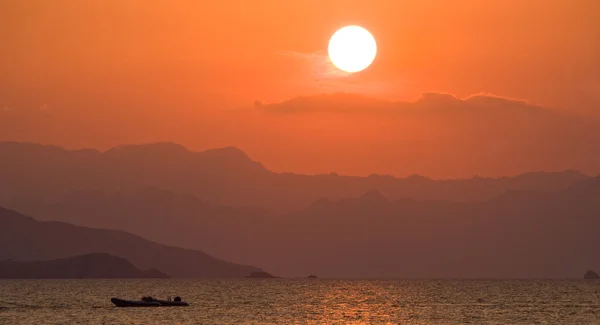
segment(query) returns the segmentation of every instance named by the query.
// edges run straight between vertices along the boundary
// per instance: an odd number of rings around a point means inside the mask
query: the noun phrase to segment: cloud
[[[263,103],[257,107],[265,112],[275,114],[321,113],[354,113],[367,112],[374,113],[393,108],[394,104],[388,101],[373,98],[359,94],[349,93],[329,93],[310,96],[302,96],[293,98],[282,102],[265,104]]]
[[[420,98],[412,102],[383,100],[355,93],[339,93],[332,93],[298,97],[275,103],[261,103],[255,106],[268,114],[329,113],[343,113],[366,114],[374,116],[381,115],[389,116],[390,114],[400,116],[404,114],[424,114],[455,113],[467,111],[482,112],[501,112],[524,113],[536,111],[559,112],[552,109],[530,103],[524,100],[504,97],[491,94],[475,94],[462,99],[448,93],[430,92],[423,93]]]
[[[308,53],[293,51],[284,51],[277,53],[295,61],[293,66],[300,66],[302,72],[295,76],[289,78],[298,90],[304,89],[307,93],[330,92],[355,92],[366,93],[375,96],[385,96],[395,92],[396,88],[405,86],[409,81],[395,76],[393,81],[388,79],[386,80],[379,78],[374,79],[361,72],[355,73],[351,73],[343,71],[334,66],[329,57],[326,51],[321,50],[316,52]]]
[[[278,54],[303,62],[307,66],[315,78],[320,79],[329,79],[346,78],[352,76],[352,74],[341,70],[335,67],[332,63],[328,55],[325,51],[318,51],[310,53],[305,53],[294,51],[283,51]]]
[[[286,137],[300,137],[315,152],[331,152],[331,159],[341,166],[348,160],[348,173],[361,168],[375,172],[379,167],[381,171],[392,169],[394,174],[403,175],[416,172],[436,177],[461,177],[475,174],[486,175],[507,175],[534,170],[552,170],[575,169],[594,175],[600,173],[600,153],[597,149],[597,141],[600,137],[600,119],[540,105],[523,100],[488,94],[477,94],[461,98],[447,93],[427,92],[415,101],[389,101],[352,93],[337,93],[298,97],[275,103],[264,103],[254,109],[284,132],[275,136],[281,141]]]

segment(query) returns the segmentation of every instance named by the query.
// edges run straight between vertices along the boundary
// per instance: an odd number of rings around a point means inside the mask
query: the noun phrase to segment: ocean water
[[[399,324],[600,324],[600,281],[555,281],[549,280],[529,281],[445,280],[399,281],[376,280],[245,279],[227,280],[163,279],[157,280],[0,280],[0,324]],[[137,299],[145,294],[161,298],[178,295],[190,303],[191,307],[133,308],[117,308],[110,303],[110,297]]]

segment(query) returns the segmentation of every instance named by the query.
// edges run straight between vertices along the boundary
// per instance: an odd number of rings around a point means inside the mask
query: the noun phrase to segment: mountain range
[[[217,259],[200,251],[179,248],[155,243],[123,231],[82,227],[62,222],[40,222],[14,211],[0,207],[0,261],[11,260],[18,262],[29,262],[62,259],[93,253],[105,253],[128,260],[136,267],[143,270],[155,269],[175,277],[243,277],[253,272],[261,271],[260,269],[250,266],[236,264]]]
[[[85,232],[100,231],[82,227],[118,229],[158,242],[187,249],[169,248],[177,252],[174,265],[150,263],[149,256],[135,257],[147,249],[127,254],[121,251],[105,251],[130,260],[139,269],[155,268],[174,276],[213,276],[224,271],[201,273],[202,263],[214,264],[210,257],[261,267],[281,276],[301,276],[318,273],[320,277],[369,278],[551,278],[580,277],[582,270],[599,268],[600,242],[596,233],[600,226],[600,177],[590,177],[575,171],[525,173],[513,177],[436,180],[417,175],[401,178],[382,175],[362,177],[336,175],[304,175],[271,172],[236,148],[215,149],[202,152],[192,152],[178,145],[168,143],[119,147],[103,152],[92,150],[71,151],[55,147],[8,142],[0,144],[0,150],[8,159],[0,161],[0,197],[4,205],[41,220],[60,220],[77,226],[53,222],[35,222],[46,227],[75,227]],[[25,250],[18,253],[30,260],[51,259],[98,251],[87,246],[86,250],[58,249],[69,254],[43,254]],[[184,272],[182,261],[192,256],[191,249],[206,252],[209,259]],[[247,275],[251,267],[244,267],[224,273],[232,276]],[[164,260],[170,255],[162,245],[157,244]]]
[[[166,278],[169,276],[155,269],[144,271],[137,268],[125,259],[104,253],[91,253],[83,255],[60,259],[43,261],[20,262],[10,260],[0,261],[0,278],[21,279],[31,279],[50,278],[54,279],[63,278]]]
[[[232,147],[193,152],[177,144],[167,143],[119,146],[103,152],[91,149],[79,150],[68,150],[58,147],[27,143],[0,142],[0,204],[7,206],[16,205],[15,201],[31,200],[58,201],[63,196],[75,191],[98,191],[108,193],[133,191],[153,187],[179,194],[192,195],[202,200],[225,206],[256,206],[279,213],[299,210],[322,198],[337,199],[356,197],[369,190],[377,189],[390,199],[441,200],[461,202],[487,200],[497,196],[508,190],[554,191],[564,189],[575,183],[590,178],[576,171],[526,173],[512,177],[493,178],[475,177],[470,179],[436,180],[417,175],[400,178],[384,175],[371,175],[367,177],[342,176],[335,173],[320,175],[305,175],[271,172],[261,164],[251,160],[242,150]]]
[[[368,191],[358,197],[334,200],[320,199],[303,209],[291,213],[277,214],[256,208],[219,206],[196,198],[153,188],[127,193],[78,192],[67,199],[51,204],[22,206],[22,210],[48,220],[54,219],[95,227],[122,229],[155,241],[183,247],[199,249],[219,258],[263,267],[276,274],[287,276],[302,276],[313,273],[326,277],[435,277],[558,278],[579,276],[582,269],[597,267],[600,260],[600,242],[596,233],[600,226],[600,178],[593,178],[575,184],[562,191],[508,191],[493,199],[475,202],[421,201],[410,199],[390,200],[377,190]]]

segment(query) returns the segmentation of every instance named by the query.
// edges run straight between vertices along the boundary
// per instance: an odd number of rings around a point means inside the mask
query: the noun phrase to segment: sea
[[[96,280],[0,280],[0,324],[600,324],[600,281],[552,280],[346,280],[312,279],[103,279]],[[123,308],[114,307],[109,298],[140,299],[144,294],[164,299],[168,296],[180,296],[189,303],[189,307]]]

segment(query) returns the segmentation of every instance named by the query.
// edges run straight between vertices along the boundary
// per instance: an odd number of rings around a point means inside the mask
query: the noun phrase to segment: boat
[[[143,297],[139,301],[133,300],[128,300],[117,298],[111,298],[111,302],[117,307],[162,307],[185,306],[189,306],[188,302],[182,301],[180,297],[176,297],[173,301],[169,296],[167,300],[162,300],[156,299],[152,297],[147,296]]]

